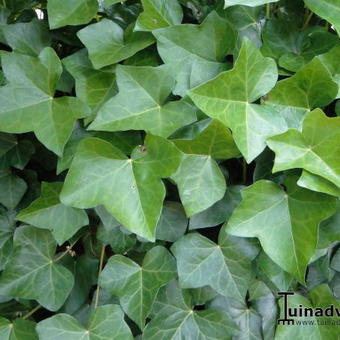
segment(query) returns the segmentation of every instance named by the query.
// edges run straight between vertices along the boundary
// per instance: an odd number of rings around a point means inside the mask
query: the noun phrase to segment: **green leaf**
[[[61,203],[82,209],[103,205],[125,227],[135,233],[149,240],[154,240],[156,226],[160,215],[165,194],[164,185],[160,178],[169,177],[178,167],[180,160],[180,155],[177,149],[168,141],[160,137],[149,135],[146,139],[145,145],[146,151],[141,151],[140,155],[136,155],[129,159],[109,143],[95,138],[88,138],[82,141],[79,146],[61,193]]]
[[[36,300],[47,309],[52,311],[56,311],[63,305],[73,286],[74,282],[73,274],[61,264],[53,261],[54,253],[55,255],[56,244],[50,232],[32,227],[28,226],[24,226],[16,229],[14,236],[14,250],[5,268],[0,277],[0,294],[25,299]]]
[[[194,136],[194,138],[176,138],[172,140],[177,147],[186,154],[190,154],[209,155],[214,158],[221,159],[227,159],[236,157],[240,154],[235,144],[230,130],[219,121],[207,119],[207,120],[200,121],[190,126],[190,129],[198,129],[199,133]],[[185,131],[183,131],[184,135]]]
[[[177,202],[168,201],[164,203],[162,213],[158,222],[156,234],[156,239],[170,242],[174,242],[184,235],[186,231],[188,224],[188,220],[186,216],[182,205]]]
[[[182,20],[183,16],[182,8],[181,7],[177,0],[168,1],[166,0],[142,0],[144,12],[140,14],[138,18],[136,23],[135,30],[144,31],[150,31],[161,28],[180,24]]]
[[[189,155],[183,154],[181,163],[178,169],[171,177],[177,184],[181,201],[183,205],[187,216],[190,217],[205,210],[221,199],[222,199],[226,191],[226,186],[225,179],[218,165],[210,156],[198,155]]]
[[[159,294],[156,303],[157,312],[154,318],[147,325],[143,333],[143,339],[148,340],[155,340],[160,339],[164,340],[179,339],[228,340],[232,339],[232,336],[238,333],[238,329],[228,315],[224,312],[212,309],[202,310],[195,310],[193,305],[192,298],[188,292],[180,289],[176,281],[172,281],[170,284],[162,289]]]
[[[331,23],[335,28],[339,36],[340,32],[340,3],[336,0],[325,0],[321,2],[318,0],[304,0],[305,5],[309,8],[315,13],[319,16],[325,19]]]
[[[235,210],[228,223],[226,230],[229,234],[242,237],[259,237],[263,249],[272,260],[302,283],[304,282],[306,268],[316,248],[318,228],[320,222],[333,214],[336,208],[336,203],[335,199],[323,194],[310,191],[297,186],[292,176],[285,182],[287,192],[273,182],[261,180],[242,191],[243,200]]]
[[[117,93],[115,72],[114,68],[110,67],[99,70],[94,69],[87,55],[86,50],[82,50],[70,56],[63,59],[63,64],[67,70],[74,78],[76,82],[76,91],[77,97],[85,103],[95,112],[110,98]]]
[[[340,164],[339,160],[340,154],[340,149],[337,147],[340,136],[340,117],[332,118],[327,117],[320,109],[312,111],[305,119],[304,118],[302,132],[294,129],[291,129],[284,133],[268,139],[267,143],[270,148],[274,151],[276,156],[274,165],[273,172],[296,168],[302,168],[314,174],[324,178],[340,188]]]
[[[141,266],[130,259],[126,257],[119,255],[112,256],[109,260],[100,276],[99,281],[100,286],[115,296],[119,297],[120,303],[125,313],[142,329],[144,328],[145,320],[150,313],[159,288],[163,286],[171,280],[175,278],[176,272],[175,261],[168,251],[164,247],[156,246],[146,253]]]
[[[335,185],[322,177],[319,176],[305,170],[303,170],[302,174],[297,183],[300,186],[306,188],[310,190],[316,191],[324,193],[338,197],[340,197],[340,188],[339,188]]]
[[[15,213],[6,211],[4,208],[0,207],[0,270],[3,270],[7,262],[12,251],[13,245],[13,236],[15,229]]]
[[[223,198],[207,209],[197,214],[193,215],[190,219],[189,228],[190,230],[203,228],[212,227],[216,226],[228,220],[236,206],[240,203],[241,199],[240,191],[245,187],[241,186],[229,186]]]
[[[194,107],[183,100],[177,101],[167,101],[173,87],[174,81],[171,75],[172,71],[169,67],[163,66],[155,68],[151,67],[133,66],[117,66],[116,73],[119,90],[119,94],[111,99],[100,109],[96,118],[88,128],[94,130],[110,131],[131,130],[144,130],[150,133],[161,136],[166,137],[182,126],[192,123],[196,120],[196,110]]]
[[[36,323],[28,320],[20,319],[16,319],[12,322],[4,318],[0,317],[0,338],[3,340],[38,340],[38,335],[35,329]]]
[[[9,170],[0,170],[0,203],[9,209],[14,209],[19,203],[25,193],[27,189],[27,185],[25,181],[19,177],[15,175]]]
[[[55,52],[50,48],[45,48],[40,54],[38,58],[15,53],[2,52],[2,64],[5,75],[10,84],[0,88],[0,96],[2,104],[0,111],[0,130],[5,132],[14,133],[23,133],[33,131],[41,142],[49,149],[61,156],[64,147],[71,134],[75,120],[84,117],[89,114],[88,107],[75,97],[62,97],[54,99],[55,88],[62,71],[61,63]]]
[[[122,3],[127,0],[104,0],[104,6],[107,7],[108,7],[114,4],[118,3]]]
[[[225,8],[226,7],[237,5],[241,5],[254,7],[269,3],[271,3],[279,1],[280,0],[224,0],[225,4]]]
[[[320,107],[325,106],[335,99],[338,91],[338,85],[332,80],[332,76],[324,64],[317,58],[315,58],[302,68],[293,76],[278,82],[274,88],[267,96],[267,103],[280,106],[287,106],[297,111],[297,114],[303,115],[305,111]]]
[[[154,39],[151,34],[142,32],[133,32],[131,24],[125,31],[116,23],[107,19],[103,19],[99,22],[88,26],[78,32],[78,36],[88,50],[90,59],[93,65],[97,69],[119,62],[133,55],[139,51],[147,47],[153,43]]]
[[[88,23],[97,13],[98,8],[98,4],[97,0],[69,0],[65,3],[62,3],[58,0],[49,0],[47,6],[48,15],[50,28],[54,29],[68,25],[79,25]]]
[[[213,118],[219,120],[232,130],[234,139],[236,144],[248,163],[261,153],[265,147],[265,140],[270,136],[275,135],[285,130],[285,122],[280,116],[273,114],[273,110],[266,106],[257,104],[251,104],[269,91],[274,87],[277,77],[277,69],[274,60],[262,56],[258,50],[249,40],[245,39],[234,67],[232,70],[220,73],[217,77],[190,91],[189,95],[197,106],[204,112]]]
[[[63,184],[64,183],[58,182],[52,183],[42,182],[42,189],[41,197],[33,202],[30,206],[23,210],[17,215],[16,219],[36,227],[50,230],[58,243],[60,245],[72,237],[79,229],[85,225],[88,225],[89,221],[85,211],[65,206],[60,201],[59,197]]]
[[[102,339],[119,340],[123,339],[130,340],[134,339],[130,330],[124,319],[124,315],[119,306],[117,305],[105,305],[97,308],[91,313],[86,328],[82,325],[73,317],[67,314],[58,314],[42,321],[37,326],[37,330],[40,340],[55,340],[60,339],[61,334],[66,340],[93,340]]]
[[[7,42],[15,52],[26,54],[33,56],[38,56],[42,50],[46,47],[50,45],[50,38],[49,33],[45,25],[40,21],[35,19],[30,22],[26,23],[18,23],[10,25],[6,25],[2,30],[2,32]]]
[[[173,244],[171,250],[176,257],[179,280],[181,288],[197,288],[206,286],[210,286],[220,294],[225,296],[232,297],[240,301],[244,300],[250,280],[250,262],[245,257],[241,256],[233,243],[233,238],[226,238],[221,234],[218,245],[197,233],[191,233],[184,236]]]
[[[235,45],[235,33],[224,19],[221,18],[216,12],[212,11],[203,22],[201,25],[185,24],[152,31],[157,39],[157,47],[160,55],[165,63],[170,66],[175,75],[176,83],[174,94],[184,96],[186,91],[216,76],[220,72],[230,68],[229,64],[223,63],[225,56],[232,53]],[[228,37],[227,41],[224,37]]]

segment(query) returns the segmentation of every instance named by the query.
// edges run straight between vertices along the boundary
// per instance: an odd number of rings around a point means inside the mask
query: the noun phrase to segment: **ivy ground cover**
[[[340,0],[0,0],[0,340],[308,340],[338,340],[340,336],[340,315],[290,315],[290,324],[278,321],[287,318],[285,308],[340,309]],[[281,292],[291,292],[286,304]]]

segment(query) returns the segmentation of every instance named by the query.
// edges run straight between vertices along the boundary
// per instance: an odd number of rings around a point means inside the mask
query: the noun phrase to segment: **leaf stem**
[[[242,169],[242,173],[243,183],[246,184],[247,180],[247,164],[245,159],[243,157]]]
[[[65,256],[70,253],[72,253],[72,249],[74,246],[78,241],[77,239],[76,241],[69,246],[65,247],[67,248],[65,252],[64,252],[58,257],[54,259],[53,258],[53,262],[57,262],[59,261]]]
[[[97,308],[99,300],[99,297],[100,287],[98,283],[99,279],[99,276],[103,268],[103,264],[105,255],[105,251],[106,245],[103,245],[101,251],[100,261],[99,265],[98,276],[97,287],[96,291],[95,298],[94,308]]]
[[[41,305],[37,305],[36,307],[32,309],[32,310],[22,317],[22,319],[26,319],[28,318],[41,308],[43,307]]]
[[[308,25],[311,19],[314,14],[312,11],[309,11],[309,13],[302,27],[302,30],[306,28],[307,28]]]
[[[270,17],[270,6],[269,2],[266,6],[266,19],[269,19]]]

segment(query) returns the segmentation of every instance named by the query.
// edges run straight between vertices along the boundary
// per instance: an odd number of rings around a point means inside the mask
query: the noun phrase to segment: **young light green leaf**
[[[339,36],[340,34],[340,5],[339,1],[335,0],[325,0],[321,2],[318,0],[304,0],[305,5],[309,8],[315,13],[328,21],[334,26],[338,34]]]
[[[235,33],[225,20],[220,17],[215,11],[212,11],[200,25],[184,24],[153,31],[153,33],[157,39],[157,45],[158,51],[164,62],[171,67],[172,71],[175,73],[176,85],[173,93],[184,96],[188,90],[214,77],[220,72],[230,68],[229,63],[223,63],[225,56],[232,53],[235,46]]]
[[[61,335],[66,340],[97,340],[101,339],[120,340],[133,340],[132,333],[124,319],[124,315],[121,309],[118,305],[104,305],[94,309],[90,315],[86,329],[83,325],[82,325],[73,317],[68,314],[58,314],[42,321],[37,326],[37,330],[40,340],[59,340]]]
[[[279,1],[280,0],[224,0],[225,5],[224,8],[232,6],[237,5],[249,6],[254,7],[262,5]]]
[[[233,336],[238,333],[238,329],[229,316],[224,312],[212,309],[200,310],[195,310],[190,292],[180,289],[176,281],[173,281],[161,290],[155,303],[157,312],[154,318],[147,325],[143,333],[143,340],[154,340],[190,339],[215,340],[231,340]]]
[[[219,244],[216,244],[205,237],[197,233],[191,233],[184,236],[173,244],[171,250],[176,257],[179,280],[181,288],[197,288],[206,286],[210,286],[220,294],[225,296],[232,297],[240,301],[244,300],[250,280],[250,261],[241,255],[233,245],[233,239],[227,238],[221,235]]]
[[[7,42],[11,47],[13,51],[24,54],[27,54],[33,56],[38,56],[42,50],[50,45],[50,38],[49,33],[46,27],[43,22],[42,22],[35,19],[30,22],[26,23],[21,23],[21,22],[10,25],[6,25],[2,30],[2,32]]]
[[[153,43],[154,39],[151,34],[143,32],[133,32],[133,27],[130,25],[125,31],[115,22],[107,19],[103,19],[99,22],[88,26],[78,32],[78,37],[86,47],[89,53],[89,57],[94,67],[97,69],[119,62],[133,55],[137,52],[147,47]]]
[[[12,322],[4,318],[0,317],[0,336],[1,340],[38,340],[38,335],[35,329],[36,323],[28,320],[20,319],[16,319]]]
[[[216,162],[210,156],[198,155],[191,155],[183,154],[179,168],[171,177],[177,184],[181,201],[183,205],[187,216],[190,217],[205,210],[224,197],[226,189],[226,184],[224,176]]]
[[[48,310],[55,311],[59,309],[64,303],[73,286],[74,282],[73,274],[61,264],[53,261],[56,247],[56,243],[49,231],[39,229],[29,226],[24,226],[16,229],[14,236],[14,249],[12,254],[5,269],[0,276],[0,294],[25,299],[36,300]]]
[[[121,306],[126,314],[142,329],[144,328],[145,320],[150,313],[153,304],[159,289],[171,280],[175,278],[176,274],[176,267],[174,259],[164,247],[156,246],[146,253],[141,266],[126,257],[119,255],[115,255],[110,258],[99,278],[99,283],[101,287],[119,298]]]
[[[275,135],[285,130],[286,126],[285,121],[271,109],[266,106],[257,104],[251,104],[269,91],[274,87],[277,77],[277,69],[274,60],[263,57],[256,47],[247,39],[245,39],[233,69],[222,73],[215,78],[190,91],[189,95],[197,106],[204,112],[213,118],[219,120],[232,130],[236,144],[247,161],[251,161],[262,152],[265,147],[265,140],[270,136]]]
[[[30,206],[20,212],[16,217],[17,220],[24,222],[36,227],[50,230],[58,243],[60,245],[69,239],[82,227],[88,224],[89,222],[87,215],[85,211],[65,206],[60,201],[59,197],[63,184],[64,183],[58,182],[52,183],[42,182],[42,189],[41,197],[33,202]]]
[[[142,3],[144,11],[139,16],[136,23],[135,30],[140,31],[153,31],[153,30],[169,26],[177,25],[181,23],[183,16],[182,8],[181,7],[177,0],[168,1],[166,0],[142,0]]]
[[[284,133],[268,139],[267,144],[276,154],[273,172],[296,168],[302,168],[314,174],[324,178],[340,188],[340,150],[339,146],[340,132],[340,117],[332,118],[327,117],[319,108],[312,112],[304,119],[303,124],[302,132],[294,129],[291,129]]]
[[[149,135],[146,139],[145,146],[141,152],[129,159],[108,142],[95,138],[88,138],[82,141],[79,146],[61,193],[61,202],[66,205],[84,209],[103,205],[120,223],[133,232],[149,240],[154,240],[156,226],[160,215],[165,194],[165,190],[161,178],[169,177],[178,167],[181,156],[179,152],[172,143],[160,137]]]
[[[0,110],[0,130],[5,132],[16,133],[23,133],[33,131],[41,142],[49,149],[59,155],[62,154],[64,146],[71,134],[74,123],[78,118],[82,118],[89,114],[89,108],[78,99],[73,97],[67,97],[53,98],[57,82],[60,77],[62,71],[62,67],[59,59],[54,51],[50,48],[45,48],[40,54],[38,58],[16,53],[2,52],[2,64],[5,75],[10,84],[0,88],[0,96],[2,104]]]
[[[305,274],[306,268],[316,248],[318,228],[320,222],[333,214],[336,210],[336,199],[327,195],[311,191],[298,187],[295,182],[295,178],[291,177],[285,182],[287,192],[273,182],[261,180],[242,191],[243,201],[235,210],[226,227],[227,233],[237,236],[246,237],[258,237],[264,250],[272,260],[304,284]]]
[[[97,14],[98,6],[98,0],[69,0],[66,2],[61,3],[59,0],[49,0],[47,6],[48,15],[50,28],[54,29],[68,25],[79,25],[88,23]]]
[[[227,159],[237,157],[240,153],[234,142],[232,135],[229,129],[220,122],[216,120],[207,119],[207,120],[200,121],[189,127],[194,130],[197,125],[199,132],[194,138],[183,138],[185,139],[178,138],[172,139],[175,145],[182,151],[187,154],[209,155],[214,158],[221,159]],[[185,131],[183,131],[184,135]]]
[[[129,130],[142,130],[160,136],[167,137],[180,127],[191,123],[196,120],[196,110],[194,107],[183,100],[177,101],[167,101],[174,84],[172,76],[172,71],[169,67],[163,66],[158,67],[126,66],[118,66],[116,71],[119,94],[111,99],[100,109],[96,118],[88,128],[94,130],[110,131]]]
[[[310,190],[316,191],[324,193],[338,197],[340,197],[340,188],[335,185],[329,181],[320,176],[314,174],[308,171],[304,170],[303,170],[302,174],[297,183],[300,186],[306,188]]]

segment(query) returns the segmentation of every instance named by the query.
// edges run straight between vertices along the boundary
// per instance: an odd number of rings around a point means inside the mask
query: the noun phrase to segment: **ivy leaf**
[[[314,174],[305,170],[303,170],[302,174],[297,183],[300,186],[306,188],[310,190],[316,191],[324,193],[338,197],[340,197],[340,188],[339,188],[335,185],[322,177]]]
[[[142,0],[144,12],[140,14],[138,18],[136,23],[135,30],[142,31],[151,31],[156,29],[174,25],[177,25],[181,23],[183,16],[182,8],[181,7],[177,0],[170,1],[164,0]]]
[[[189,89],[199,85],[208,80],[214,77],[220,72],[230,68],[229,64],[223,63],[225,56],[232,53],[234,48],[236,34],[226,21],[219,16],[214,10],[206,18],[201,25],[185,24],[170,27],[153,31],[153,33],[157,39],[157,46],[159,54],[165,63],[175,72],[176,86],[174,90],[174,94],[184,96]],[[197,43],[197,41],[204,41],[204,43]]]
[[[320,222],[333,214],[336,210],[336,203],[335,199],[323,194],[310,191],[297,186],[293,176],[285,182],[287,192],[283,191],[279,185],[262,179],[241,192],[243,200],[233,213],[226,227],[226,231],[230,234],[242,237],[258,237],[264,250],[272,260],[302,283],[304,282],[306,268],[316,248],[318,228]]]
[[[340,136],[340,117],[332,118],[327,117],[320,109],[312,111],[305,119],[304,118],[302,132],[294,129],[291,129],[284,133],[268,139],[267,143],[270,148],[274,151],[276,156],[274,165],[273,172],[296,168],[302,168],[314,174],[324,178],[340,188],[340,165],[339,161],[340,153],[340,149],[337,147]]]
[[[98,0],[69,0],[65,3],[61,4],[59,0],[49,0],[47,6],[48,15],[50,28],[54,29],[68,25],[79,25],[88,23],[97,14],[98,6]]]
[[[16,319],[12,322],[4,318],[0,317],[0,338],[3,340],[38,340],[38,335],[35,329],[36,323],[28,320],[20,319]]]
[[[205,237],[197,233],[191,233],[184,236],[173,244],[171,250],[176,258],[179,280],[181,288],[196,288],[203,287],[208,285],[222,295],[232,297],[240,301],[244,301],[250,279],[250,261],[241,255],[233,243],[234,239],[225,237],[220,233],[219,244],[216,244]]]
[[[248,163],[261,153],[265,147],[265,140],[270,136],[275,135],[285,130],[285,122],[280,116],[273,114],[273,110],[264,105],[250,104],[263,96],[274,86],[277,79],[277,69],[273,59],[263,57],[256,47],[246,38],[243,42],[239,55],[232,70],[220,73],[217,77],[190,91],[189,95],[197,106],[204,112],[211,117],[219,120],[232,130],[234,139],[236,144]]]
[[[15,175],[9,170],[0,170],[0,203],[9,209],[14,209],[19,203],[25,193],[27,189],[27,185],[25,181],[19,177]]]
[[[340,5],[338,1],[336,0],[325,0],[321,3],[317,0],[304,0],[305,5],[309,8],[315,13],[319,16],[325,19],[331,23],[335,28],[339,36],[340,32]]]
[[[16,229],[14,236],[14,250],[5,268],[0,277],[0,294],[25,299],[36,300],[48,310],[55,311],[59,309],[64,303],[73,286],[74,282],[73,274],[61,264],[53,261],[55,252],[56,244],[50,232],[29,226],[24,226]]]
[[[290,114],[291,118],[287,119],[298,119],[298,121],[302,121],[302,117],[310,110],[319,107],[326,106],[336,98],[338,90],[338,86],[333,80],[329,71],[319,58],[315,58],[303,67],[293,76],[278,82],[274,88],[267,96],[267,103],[270,104],[278,105],[280,110],[293,110],[293,114]],[[299,128],[299,124],[294,126],[290,123],[290,127]]]
[[[280,0],[224,0],[225,4],[225,8],[231,6],[238,5],[249,6],[254,7],[269,3],[271,3],[279,1]]]
[[[156,226],[162,209],[162,205],[165,195],[164,185],[160,178],[169,177],[178,167],[180,160],[179,151],[168,141],[160,137],[150,135],[146,137],[145,145],[146,151],[143,151],[129,159],[108,142],[95,138],[88,138],[82,141],[79,146],[61,193],[61,202],[66,205],[84,209],[103,205],[120,223],[133,232],[149,240],[154,240]]]
[[[82,50],[68,57],[63,59],[63,64],[71,75],[75,78],[76,84],[76,91],[77,97],[85,103],[95,112],[110,98],[117,93],[115,72],[113,67],[110,67],[99,70],[94,69],[87,55],[86,50]]]
[[[164,203],[162,213],[158,222],[156,235],[156,239],[160,240],[164,240],[170,242],[174,242],[184,235],[188,225],[188,220],[186,216],[182,205],[177,202],[168,201]]]
[[[30,22],[26,23],[21,23],[21,22],[3,27],[2,32],[7,42],[11,47],[13,51],[24,54],[27,54],[33,56],[38,56],[42,50],[50,45],[50,40],[49,33],[46,27],[43,22],[42,22],[35,19]]]
[[[199,133],[192,138],[176,138],[172,140],[177,147],[182,151],[187,154],[209,155],[213,158],[222,159],[236,158],[240,153],[235,144],[230,130],[219,121],[207,119],[198,122],[188,127],[193,130],[198,129]],[[182,134],[186,134],[184,130]]]
[[[143,330],[145,321],[150,312],[159,288],[175,278],[176,272],[175,261],[168,251],[164,247],[156,246],[146,253],[141,266],[126,257],[119,255],[115,255],[110,258],[99,278],[99,283],[101,287],[119,298],[121,306],[127,315]]]
[[[16,133],[23,133],[33,131],[41,142],[49,149],[59,155],[62,154],[64,146],[71,134],[74,123],[78,118],[82,118],[89,114],[89,109],[79,99],[72,97],[62,97],[54,99],[55,88],[62,71],[62,67],[59,59],[54,51],[50,48],[46,48],[40,53],[39,58],[33,57],[16,53],[2,52],[2,66],[7,79],[9,80],[9,85],[0,88],[0,96],[2,104],[0,111],[0,130],[5,132]]]
[[[37,326],[37,330],[40,340],[55,340],[60,339],[60,335],[63,334],[63,337],[68,340],[93,340],[102,339],[119,340],[123,339],[130,340],[134,339],[130,330],[124,319],[124,315],[119,306],[117,305],[104,305],[96,308],[90,315],[88,323],[86,328],[82,325],[73,317],[68,314],[58,314],[42,321]]]
[[[223,340],[231,340],[232,336],[238,333],[238,330],[234,323],[227,314],[221,311],[211,309],[203,310],[195,310],[193,304],[192,298],[189,292],[180,289],[176,281],[172,281],[169,285],[163,288],[160,292],[155,303],[157,312],[152,320],[147,325],[143,333],[143,339],[152,340],[160,339],[165,340],[170,340],[176,337],[182,339]]]
[[[17,215],[16,219],[36,227],[50,230],[58,243],[60,245],[72,237],[80,228],[89,223],[87,215],[85,211],[65,206],[60,201],[59,197],[63,184],[59,182],[52,183],[42,182],[42,189],[41,197],[33,202],[30,206],[23,210]]]
[[[155,68],[151,67],[133,66],[117,66],[116,73],[119,90],[119,94],[111,99],[100,109],[96,118],[88,128],[94,130],[110,131],[131,130],[144,130],[150,133],[161,136],[166,137],[182,126],[189,124],[196,120],[196,110],[189,104],[183,100],[177,101],[167,101],[173,87],[174,81],[172,77],[172,71],[169,67],[163,66]],[[133,102],[130,98],[134,98]]]
[[[190,217],[205,210],[221,199],[222,199],[226,191],[226,186],[225,179],[218,165],[210,156],[198,155],[191,155],[183,154],[179,168],[171,177],[178,186],[179,194],[187,216]]]
[[[95,68],[98,69],[121,61],[133,55],[137,52],[147,47],[153,43],[154,39],[151,34],[143,32],[133,32],[133,27],[131,24],[125,31],[116,23],[107,19],[103,19],[99,22],[88,26],[78,32],[78,36],[88,50],[90,60]]]
[[[12,251],[13,245],[13,236],[15,229],[15,217],[13,212],[6,211],[4,208],[0,207],[0,270],[3,270],[7,262]]]

